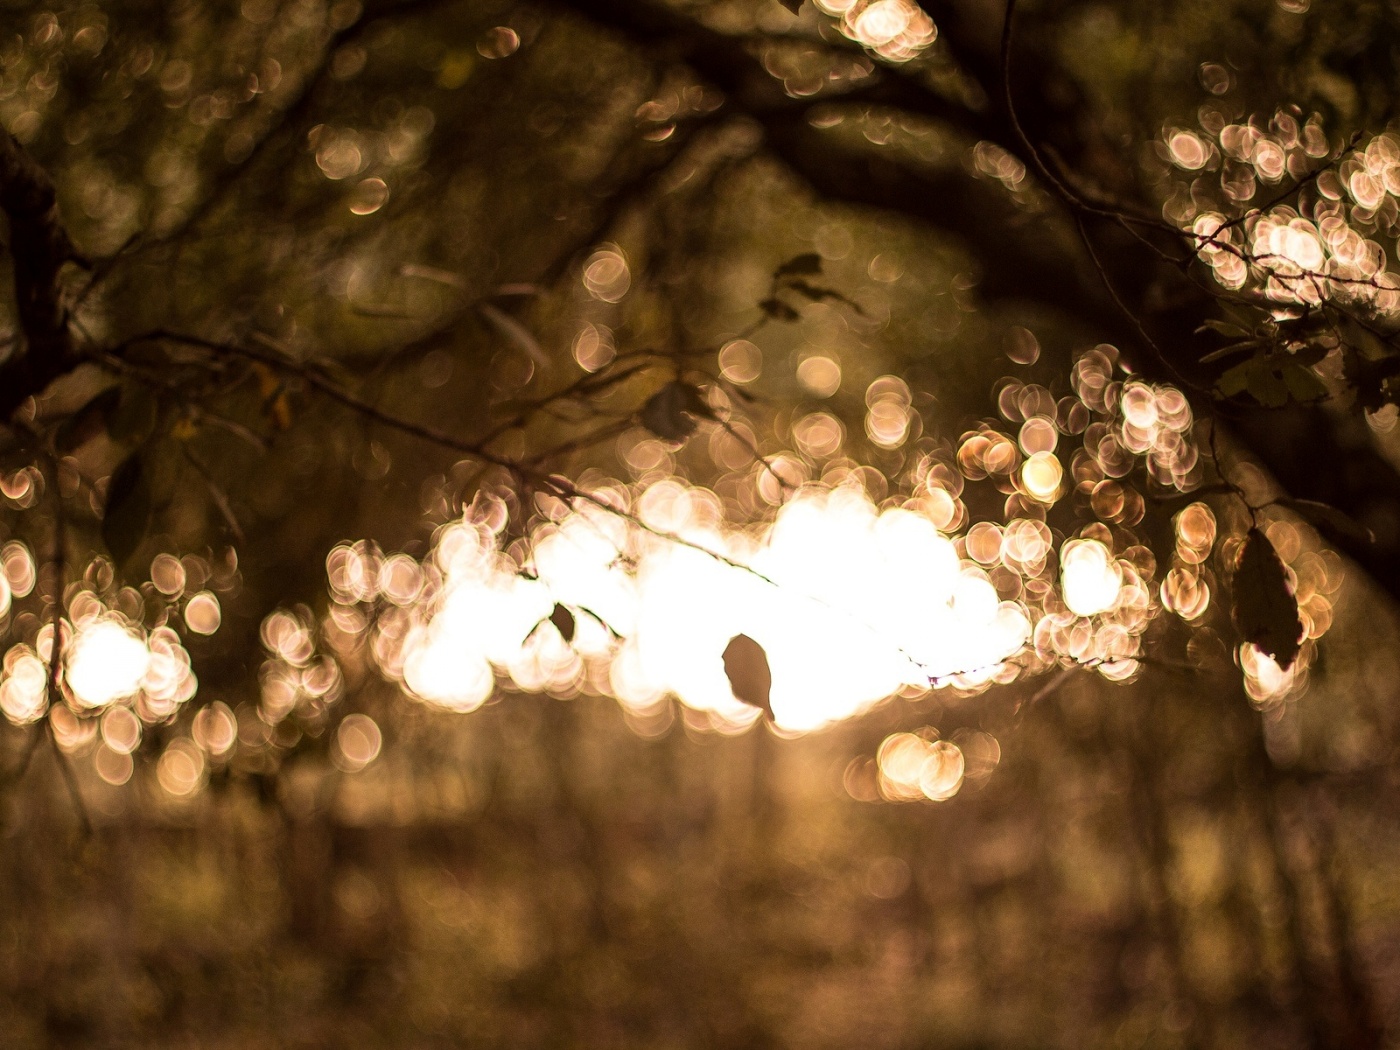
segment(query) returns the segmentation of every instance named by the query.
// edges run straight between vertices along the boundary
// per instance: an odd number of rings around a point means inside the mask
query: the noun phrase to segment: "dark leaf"
[[[1374,543],[1375,537],[1372,532],[1349,515],[1328,504],[1312,500],[1281,498],[1275,502],[1301,517],[1316,529],[1324,538],[1362,544]]]
[[[1283,379],[1264,357],[1256,357],[1247,363],[1247,387],[1249,395],[1263,407],[1280,408],[1286,405],[1289,399],[1289,387]]]
[[[734,696],[743,703],[759,708],[769,720],[774,720],[770,704],[771,673],[766,653],[759,643],[745,634],[738,634],[730,640],[723,653],[723,665]]]
[[[796,15],[799,13],[803,0],[778,0],[779,3],[793,14]]]
[[[159,406],[155,397],[145,386],[135,383],[128,383],[121,388],[120,398],[110,418],[109,432],[114,441],[132,445],[139,445],[152,435],[159,420]]]
[[[1210,363],[1238,353],[1256,350],[1260,345],[1258,341],[1251,339],[1231,344],[1206,354],[1200,359],[1202,363]]]
[[[1392,356],[1373,361],[1354,350],[1348,349],[1343,352],[1343,378],[1354,391],[1357,406],[1373,412],[1377,411],[1390,401],[1389,382],[1400,370],[1400,356]]]
[[[1224,336],[1237,339],[1247,338],[1251,334],[1248,330],[1239,324],[1213,319],[1208,319],[1196,330],[1195,334],[1203,334],[1207,331],[1212,331]]]
[[[1280,408],[1291,402],[1306,403],[1316,401],[1327,396],[1327,388],[1310,370],[1286,355],[1263,353],[1254,356],[1226,370],[1216,382],[1216,391],[1225,397],[1233,397],[1246,392],[1259,405],[1269,408]]]
[[[556,628],[566,644],[572,643],[575,635],[576,623],[574,614],[563,604],[556,603],[550,613],[549,620]]]
[[[789,284],[789,288],[813,301],[833,300],[841,303],[852,309],[857,313],[864,316],[864,311],[858,304],[843,294],[833,289],[822,286],[817,286],[802,280],[794,280]]]
[[[797,256],[780,265],[774,272],[774,280],[780,280],[790,277],[819,275],[822,271],[822,257],[816,253],[805,253]],[[791,8],[795,12],[800,3]]]
[[[1328,356],[1333,348],[1320,341],[1291,345],[1290,351],[1294,360],[1298,365],[1309,368],[1318,364]]]
[[[1236,396],[1247,391],[1249,380],[1249,367],[1252,362],[1247,361],[1232,367],[1222,374],[1216,382],[1215,386],[1218,393],[1227,398]]]
[[[786,321],[793,321],[798,319],[800,315],[796,309],[776,297],[770,297],[763,300],[758,304],[765,314],[774,319]]]
[[[1246,538],[1232,580],[1234,623],[1241,637],[1272,657],[1285,670],[1291,666],[1298,653],[1303,630],[1295,597],[1288,587],[1285,568],[1270,541],[1260,530],[1252,527]]]
[[[646,402],[640,413],[641,423],[655,435],[665,440],[676,442],[683,441],[693,434],[697,428],[696,418],[712,418],[711,410],[696,387],[679,379],[663,387]]]
[[[60,425],[55,435],[55,445],[60,452],[71,452],[110,428],[110,422],[120,403],[122,392],[120,386],[112,386],[102,391]]]
[[[1282,378],[1293,401],[1304,403],[1320,400],[1326,397],[1328,392],[1326,387],[1311,370],[1296,363],[1289,362],[1282,366]]]
[[[120,569],[130,559],[144,539],[150,522],[152,505],[149,488],[139,455],[131,455],[117,469],[110,479],[101,531],[103,540],[116,566]]]

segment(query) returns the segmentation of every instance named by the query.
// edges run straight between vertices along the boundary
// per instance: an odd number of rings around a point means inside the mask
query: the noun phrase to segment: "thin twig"
[[[1038,173],[1061,199],[1075,211],[1110,219],[1127,224],[1131,223],[1171,233],[1173,237],[1180,236],[1180,230],[1160,220],[1143,218],[1118,208],[1107,207],[1088,200],[1051,170],[1040,149],[1033,143],[1020,120],[1015,104],[1011,76],[1011,61],[1017,0],[1007,0],[1001,42],[1002,99],[1011,128]]]
[[[1017,713],[1023,707],[1033,707],[1051,696],[1077,672],[1082,669],[1077,665],[1071,665],[1060,670],[1027,700],[1016,706]]]
[[[479,439],[481,444],[488,445],[507,432],[524,427],[535,412],[574,396],[585,393],[594,394],[616,384],[653,365],[653,359],[663,359],[668,356],[658,351],[644,349],[617,356],[608,367],[609,371],[586,374],[553,393],[526,402],[515,416],[498,424]],[[628,362],[625,367],[611,368],[624,360]]]
[[[1144,343],[1164,366],[1176,377],[1177,381],[1199,392],[1207,392],[1201,385],[1190,380],[1171,360],[1152,337],[1135,311],[1122,299],[1097,253],[1082,217],[1076,215],[1076,224],[1087,253],[1106,290],[1115,304],[1135,327]]]
[[[581,487],[561,475],[546,472],[533,463],[518,461],[483,448],[480,444],[396,416],[361,399],[307,365],[291,361],[274,351],[161,330],[131,339],[127,343],[168,340],[203,348],[216,353],[242,356],[297,377],[332,400],[384,426],[460,452],[506,470],[525,483],[570,504],[588,504],[661,541],[694,551],[776,589],[786,590],[778,581],[758,570],[719,551],[674,532],[653,526],[637,515],[614,504],[610,499]],[[964,678],[995,672],[1028,653],[1044,656],[1025,642],[1017,650],[983,666],[951,672],[933,673],[927,664],[899,645],[892,646],[896,652],[924,675],[932,688]],[[832,611],[864,630],[880,638],[881,631],[850,611],[809,593],[800,597]],[[1127,662],[1146,663],[1152,660],[1143,654],[1074,660],[1075,667],[1090,669]]]
[[[727,419],[716,420],[723,430],[746,450],[756,462],[762,465],[766,472],[776,480],[785,495],[795,493],[799,487],[783,476],[778,470],[775,462],[769,457],[765,456],[753,441],[740,431]]]
[[[50,710],[62,702],[62,684],[64,585],[66,573],[65,518],[57,464],[50,460],[54,498],[54,534],[52,560],[54,582],[53,613],[51,621],[51,634],[47,673],[48,706]],[[45,723],[55,758],[79,821],[81,839],[86,840],[92,836],[93,826],[70,760],[60,747],[52,718],[47,717]]]
[[[292,97],[272,114],[244,158],[207,193],[175,227],[150,242],[148,248],[178,241],[201,225],[233,191],[244,176],[255,168],[279,134],[308,115],[314,104],[316,94],[329,78],[333,59],[339,48],[362,37],[378,22],[400,16],[427,12],[446,0],[405,0],[378,10],[363,11],[356,20],[328,35],[318,61],[306,73]]]
[[[182,450],[185,458],[202,478],[212,499],[236,541],[242,544],[245,540],[245,535],[237,518],[232,509],[227,496],[214,479],[207,466],[197,456],[187,443],[182,443]]]
[[[637,425],[635,418],[629,415],[597,429],[580,435],[571,440],[544,451],[524,462],[527,468],[534,468],[547,459],[558,459],[594,446],[613,437],[621,435]]]
[[[130,251],[139,243],[143,236],[143,231],[138,230],[130,235],[114,253],[95,261],[89,278],[72,303],[71,312],[75,314],[79,312],[93,292],[104,282],[111,272]]]

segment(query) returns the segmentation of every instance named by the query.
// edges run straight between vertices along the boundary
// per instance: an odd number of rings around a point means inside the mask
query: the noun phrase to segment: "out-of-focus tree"
[[[1396,1022],[1392,788],[1394,601],[1400,594],[1400,460],[1397,455],[1400,173],[1389,6],[1353,1],[1157,5],[831,0],[186,3],[8,3],[0,63],[0,208],[8,218],[0,391],[6,826],[6,1025],[23,1045],[260,1045],[279,1032],[300,1044],[1104,1045],[1377,1047]]]

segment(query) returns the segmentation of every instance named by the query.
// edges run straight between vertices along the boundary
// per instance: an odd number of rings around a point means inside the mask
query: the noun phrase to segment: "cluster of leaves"
[[[822,275],[822,257],[816,253],[803,253],[782,264],[774,271],[768,293],[758,304],[766,318],[779,321],[797,321],[801,315],[792,298],[814,302],[833,301],[843,304],[859,314],[864,313],[858,304],[836,289],[814,283],[807,279]]]
[[[1290,402],[1311,403],[1327,398],[1328,390],[1313,370],[1332,349],[1318,331],[1304,331],[1308,318],[1282,319],[1266,318],[1251,330],[1237,323],[1211,319],[1198,332],[1211,331],[1235,341],[1202,356],[1202,364],[1208,364],[1243,354],[1249,355],[1246,359],[1230,365],[1215,379],[1214,390],[1221,398],[1228,399],[1246,395],[1263,408],[1281,408]]]
[[[101,524],[101,539],[118,570],[129,562],[146,537],[151,524],[154,508],[151,488],[143,460],[147,445],[160,425],[161,406],[151,391],[139,383],[118,383],[106,387],[53,428],[51,438],[57,456],[72,456],[98,437],[104,437],[122,452],[123,457],[112,471],[107,487]]]

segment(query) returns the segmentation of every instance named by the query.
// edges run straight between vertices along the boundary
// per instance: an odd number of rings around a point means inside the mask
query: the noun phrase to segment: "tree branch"
[[[306,72],[300,85],[281,108],[272,113],[247,155],[235,166],[231,167],[176,226],[142,248],[147,249],[178,242],[201,225],[231,194],[245,175],[256,168],[259,161],[285,132],[297,130],[306,121],[316,101],[316,94],[329,77],[332,60],[339,49],[361,38],[373,27],[387,20],[402,16],[429,12],[454,0],[399,0],[379,7],[366,8],[355,21],[329,35],[318,62]]]
[[[73,366],[76,355],[69,320],[69,311],[61,279],[61,268],[70,261],[84,266],[88,264],[71,240],[59,217],[55,189],[51,179],[9,132],[0,127],[0,208],[8,217],[18,322],[26,344],[23,352],[13,352],[0,365],[0,419],[8,420],[19,406]]]
[[[983,269],[982,297],[1036,301],[1091,328],[1120,345],[1138,373],[1150,380],[1181,383],[1183,374],[1198,417],[1216,411],[1200,390],[1211,378],[1200,369],[1199,325],[1215,313],[1215,299],[1137,231],[1123,229],[1122,215],[1094,207],[1082,217],[1100,264],[1093,267],[1067,224],[1047,220],[1055,215],[1021,213],[1001,187],[953,171],[928,168],[893,150],[858,147],[808,125],[803,107],[826,99],[790,100],[737,38],[728,37],[649,0],[553,0],[558,5],[668,58],[685,62],[763,126],[769,148],[796,175],[826,200],[877,208],[917,219],[957,238]],[[1400,474],[1349,415],[1341,419],[1314,405],[1291,404],[1284,409],[1237,413],[1230,426],[1249,451],[1293,497],[1327,503],[1373,529],[1376,543],[1339,535],[1328,540],[1363,568],[1395,600],[1400,602]],[[1076,170],[1092,159],[1093,182],[1142,196],[1120,153],[1102,144],[1074,83],[1041,52],[1018,54],[1017,91],[1025,140],[1039,139]],[[1011,120],[1002,83],[1000,22],[962,11],[956,2],[923,0],[955,58],[982,85],[991,105],[978,128],[997,132],[988,137],[1033,167]],[[1108,295],[1098,277],[1098,268],[1114,275],[1114,296]],[[1144,337],[1160,349],[1160,358],[1142,345]]]

